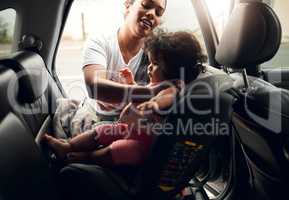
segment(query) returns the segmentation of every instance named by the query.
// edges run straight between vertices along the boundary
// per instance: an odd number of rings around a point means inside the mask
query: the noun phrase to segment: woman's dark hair
[[[132,4],[137,0],[129,0],[129,3]],[[166,9],[167,1],[167,0],[165,0],[165,7]]]
[[[193,81],[200,73],[205,71],[205,67],[203,65],[207,58],[203,53],[201,46],[198,40],[192,33],[184,31],[174,32],[166,32],[162,30],[159,30],[153,34],[146,39],[145,44],[145,50],[148,54],[148,51],[159,63],[161,59],[165,66],[160,66],[163,73],[165,79],[184,79],[185,83]],[[182,74],[185,76],[181,78]],[[183,73],[181,72],[183,69]]]

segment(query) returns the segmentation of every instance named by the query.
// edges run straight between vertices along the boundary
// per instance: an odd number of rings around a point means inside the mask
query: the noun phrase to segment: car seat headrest
[[[16,91],[19,102],[26,103],[32,103],[43,95],[48,85],[48,79],[46,67],[44,62],[42,58],[39,54],[33,52],[27,51],[19,51],[1,60],[0,63],[7,67],[11,69],[15,72],[17,76],[17,80],[15,80],[15,88],[19,87],[17,91]]]
[[[236,6],[231,15],[222,35],[222,37],[216,51],[216,59],[219,64],[233,68],[240,69],[260,64],[271,59],[275,55],[279,48],[281,40],[281,34],[282,32],[280,23],[278,18],[274,11],[270,7],[263,3],[259,2],[249,2],[245,3],[240,3]]]

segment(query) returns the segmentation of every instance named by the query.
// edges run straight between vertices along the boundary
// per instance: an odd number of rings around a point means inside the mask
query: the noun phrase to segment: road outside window
[[[266,0],[265,3],[272,7],[278,16],[281,23],[282,29],[282,38],[280,47],[276,55],[269,61],[261,65],[262,69],[267,68],[267,69],[274,68],[288,68],[289,66],[289,15],[289,1],[285,0]]]
[[[11,53],[12,51],[12,44],[13,40],[14,28],[16,17],[16,13],[14,9],[6,9],[4,10],[0,10],[0,57]]]

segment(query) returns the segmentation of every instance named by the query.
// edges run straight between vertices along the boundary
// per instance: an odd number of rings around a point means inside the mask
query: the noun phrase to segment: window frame
[[[64,9],[63,14],[61,25],[58,39],[57,40],[56,47],[53,55],[51,69],[51,74],[54,80],[58,86],[60,90],[61,94],[62,92],[63,97],[68,97],[68,96],[61,83],[58,77],[55,62],[56,64],[56,59],[59,48],[60,43],[63,33],[66,23],[68,17],[74,0],[67,0],[66,5]]]

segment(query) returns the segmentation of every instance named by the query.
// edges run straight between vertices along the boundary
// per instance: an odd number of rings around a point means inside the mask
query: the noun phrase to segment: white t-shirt
[[[121,53],[118,41],[118,30],[116,30],[107,34],[102,33],[89,38],[86,43],[84,50],[83,61],[83,67],[92,64],[98,64],[103,66],[107,71],[107,79],[118,82],[119,80],[119,70],[124,67],[128,67],[132,72],[135,75],[142,58],[143,52],[142,48],[134,57],[130,59],[128,63],[125,62]],[[109,104],[104,102],[98,101],[91,101],[94,107],[96,112],[102,114],[113,115],[119,112],[121,107],[117,104]],[[102,108],[104,107],[109,108],[108,111]]]
[[[98,64],[104,66],[108,73],[107,79],[115,81],[119,81],[118,73],[121,68],[126,67],[130,68],[135,76],[137,69],[140,64],[142,57],[143,53],[143,49],[140,49],[138,53],[126,63],[125,62],[121,53],[118,41],[118,37],[117,35],[118,31],[116,30],[109,34],[99,34],[90,38],[87,42],[84,51],[84,57],[83,66],[91,64]]]

